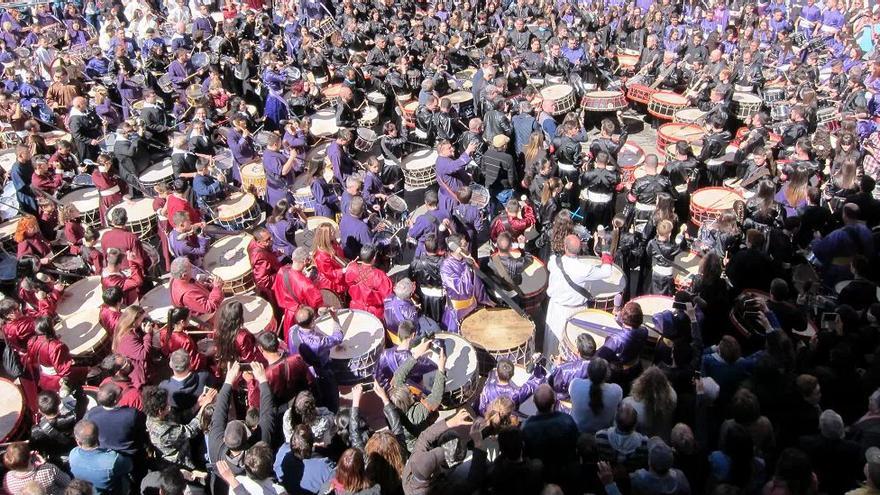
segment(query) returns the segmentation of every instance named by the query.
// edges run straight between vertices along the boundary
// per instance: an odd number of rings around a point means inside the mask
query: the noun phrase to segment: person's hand
[[[231,470],[229,464],[224,460],[220,460],[215,464],[215,468],[218,475],[228,484],[230,488],[236,488],[239,484]]]
[[[694,381],[695,390],[698,395],[700,395],[704,394],[705,390],[705,389],[702,377],[696,377],[695,376]]]
[[[425,339],[425,340],[413,348],[411,350],[411,354],[416,358],[420,357],[427,353],[430,347],[431,341],[430,339]]]
[[[94,145],[98,145],[99,141],[98,139],[92,139],[90,142],[90,144],[94,146]]]
[[[482,424],[478,422],[474,422],[470,428],[469,434],[475,448],[482,450],[484,449],[484,441],[481,429]]]
[[[212,286],[215,287],[222,287],[224,282],[223,281],[219,276],[214,275],[211,280],[212,280]]]
[[[440,350],[438,360],[438,369],[442,371],[446,371],[447,355],[445,349],[445,347],[441,347]]]
[[[58,292],[62,292],[63,291],[65,287],[62,283],[58,282],[55,282],[53,285],[54,290]]]
[[[39,300],[45,300],[47,296],[46,293],[42,290],[37,290],[35,293],[35,297]]]
[[[520,235],[519,237],[518,235],[517,242],[521,245],[525,245],[526,241],[526,237],[524,235]]]
[[[129,250],[130,251],[126,251],[126,257],[129,262],[131,262],[135,260],[136,258],[136,256],[134,252]]]
[[[374,379],[373,384],[373,391],[380,399],[384,404],[388,404],[388,397],[386,392],[379,382]]]
[[[44,257],[39,260],[41,265],[48,265],[51,261],[51,259],[47,257]]]
[[[225,376],[224,383],[231,386],[238,376],[240,371],[240,363],[236,361],[229,363],[227,371]]]
[[[466,148],[466,154],[470,155],[471,154],[476,150],[478,146],[478,142],[476,141],[471,141]]]
[[[469,425],[473,423],[468,412],[464,409],[460,409],[457,413],[446,421],[448,427],[453,428],[458,426]]]
[[[603,485],[608,485],[614,482],[613,470],[608,462],[602,461],[597,462],[598,477],[600,481]]]
[[[363,393],[363,384],[358,383],[352,389],[352,407],[358,407]]]
[[[265,383],[267,380],[265,369],[262,363],[255,361],[251,363],[252,373],[254,377],[258,383]]]
[[[572,182],[567,182],[564,187],[564,189],[569,190],[571,190],[573,187],[574,183]]]
[[[199,407],[202,408],[212,403],[217,395],[217,391],[213,388],[205,387],[202,393],[197,400]]]

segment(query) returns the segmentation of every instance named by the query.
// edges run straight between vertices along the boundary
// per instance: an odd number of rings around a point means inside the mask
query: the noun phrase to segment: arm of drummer
[[[39,299],[38,300],[36,311],[37,316],[49,316],[55,313],[56,308],[63,292],[63,286],[59,283],[55,283],[52,288],[52,291],[46,294],[46,297]]]
[[[126,255],[129,262],[130,270],[130,276],[126,278],[122,288],[124,292],[141,287],[144,281],[144,274],[143,261],[137,258],[132,251],[127,251]]]

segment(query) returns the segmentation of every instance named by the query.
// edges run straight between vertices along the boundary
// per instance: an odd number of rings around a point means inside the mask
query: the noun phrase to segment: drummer
[[[495,242],[496,252],[490,255],[489,266],[496,275],[503,281],[505,286],[510,290],[518,292],[522,282],[523,274],[528,266],[532,265],[534,258],[532,255],[521,250],[522,247],[517,244],[509,233],[502,231],[498,236]]]
[[[547,383],[551,386],[556,393],[558,400],[565,400],[569,399],[569,386],[574,379],[586,379],[589,364],[596,351],[597,347],[595,340],[591,334],[585,332],[578,335],[575,343],[577,350],[577,357],[568,361],[565,360],[564,354],[558,354],[553,362],[553,366],[549,372],[547,379]]]
[[[346,179],[356,171],[357,167],[357,163],[348,155],[347,149],[353,138],[352,132],[347,129],[340,129],[337,137],[327,148],[327,159],[331,163],[335,179],[339,184],[344,184]]]
[[[293,200],[290,190],[294,182],[294,175],[302,172],[303,161],[298,158],[298,152],[294,152],[289,155],[282,151],[282,139],[274,133],[268,136],[268,142],[263,154],[262,161],[266,176],[267,183],[266,192],[266,202],[272,205],[285,198],[291,204]]]
[[[484,415],[491,403],[500,397],[506,397],[512,399],[516,410],[531,396],[539,385],[544,382],[546,371],[541,365],[536,366],[524,384],[513,383],[512,379],[516,369],[513,363],[507,359],[499,360],[495,369],[491,371],[483,387],[477,404],[475,408],[480,415]]]
[[[101,235],[101,245],[105,259],[109,249],[115,248],[124,253],[132,252],[138,263],[145,268],[149,268],[149,259],[138,236],[130,231],[127,227],[128,218],[126,208],[122,207],[114,209],[110,212],[109,219],[110,228]],[[127,256],[121,260],[120,267],[122,270],[129,268],[128,257]]]
[[[226,197],[226,188],[222,182],[212,175],[212,171],[207,163],[199,161],[195,165],[196,169],[196,173],[192,180],[193,190],[195,197],[197,206],[204,211],[211,211],[212,206],[221,201]]]
[[[424,244],[425,239],[430,236],[439,241],[444,241],[447,235],[453,231],[453,226],[449,215],[439,209],[439,199],[437,193],[431,189],[425,192],[425,202],[426,212],[415,218],[407,233],[407,240],[412,243],[416,244],[415,255],[417,257],[425,253]]]
[[[210,242],[210,238],[202,233],[200,228],[194,226],[186,212],[182,211],[177,211],[172,218],[173,230],[169,233],[168,238],[170,253],[173,257],[187,257],[194,266],[202,268],[203,264],[203,259],[207,251]]]
[[[177,257],[172,261],[171,268],[170,297],[173,307],[185,307],[195,316],[212,314],[218,310],[223,301],[223,282],[218,276],[213,276],[210,281],[211,283],[210,290],[193,277],[193,266],[186,257]]]
[[[116,287],[121,290],[123,297],[122,302],[126,305],[134,304],[140,296],[140,290],[143,285],[144,279],[144,269],[142,265],[131,251],[124,253],[114,248],[107,249],[106,264],[101,274],[101,286],[105,290],[111,287]],[[119,266],[124,255],[129,265],[129,269],[123,271]]]
[[[370,312],[380,320],[384,320],[384,301],[392,293],[393,285],[387,274],[374,266],[377,260],[378,248],[371,244],[364,244],[360,249],[358,257],[347,265],[344,270],[344,274],[350,298],[350,307]]]
[[[374,383],[383,389],[388,390],[393,376],[397,369],[405,362],[413,358],[412,349],[421,336],[419,332],[414,326],[416,319],[407,319],[400,322],[397,328],[394,332],[399,343],[395,346],[383,350],[379,358],[374,374]],[[420,386],[423,381],[423,376],[437,370],[437,365],[424,356],[420,356],[412,371],[408,375],[408,382]]]
[[[440,265],[440,275],[447,298],[447,303],[442,319],[442,324],[448,332],[458,333],[461,321],[468,315],[475,311],[481,306],[495,306],[486,294],[482,280],[477,276],[478,268],[475,260],[468,255],[469,250],[468,241],[457,235],[447,237],[446,243],[449,251]]]
[[[97,167],[92,171],[91,176],[93,182],[100,196],[99,211],[100,218],[102,223],[107,223],[107,212],[122,201],[124,196],[128,191],[127,185],[115,172],[112,158],[107,154],[103,153],[97,157]]]

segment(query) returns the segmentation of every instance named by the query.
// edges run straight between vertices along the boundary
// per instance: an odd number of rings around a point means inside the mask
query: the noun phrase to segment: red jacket
[[[319,289],[313,281],[300,272],[293,270],[289,265],[281,268],[274,280],[273,290],[278,307],[284,310],[284,315],[282,327],[284,334],[284,342],[287,342],[287,335],[295,320],[295,313],[302,304],[316,309],[323,306],[323,298]]]
[[[171,301],[173,306],[178,307],[187,307],[194,316],[214,313],[220,306],[223,300],[223,291],[221,286],[214,286],[210,291],[202,285],[193,281],[186,281],[178,279],[172,279],[170,286]]]
[[[301,391],[308,389],[312,381],[312,377],[308,366],[300,355],[287,355],[275,362],[268,365],[266,372],[267,382],[273,394],[273,400],[277,403],[285,403],[292,399]]]
[[[146,266],[147,261],[149,259],[144,250],[141,241],[138,236],[129,231],[118,228],[112,228],[102,234],[100,242],[104,257],[110,248],[118,248],[124,255],[128,251],[132,251],[136,259],[142,266]],[[127,257],[123,255],[119,268],[124,269],[129,268],[129,263]]]
[[[345,275],[345,279],[349,286],[349,292],[351,299],[350,308],[364,310],[373,314],[379,319],[384,321],[384,300],[393,292],[393,284],[388,276],[384,272],[369,265],[351,262]]]
[[[39,258],[48,257],[52,254],[51,246],[42,235],[38,233],[34,236],[25,239],[21,242],[17,243],[17,258],[21,259],[23,257],[27,255],[33,255]]]
[[[48,316],[54,312],[61,297],[63,292],[54,288],[48,293],[44,299],[38,299],[35,291],[23,289],[20,284],[18,291],[18,296],[19,300],[25,303],[27,308],[25,313],[34,316]]]
[[[104,290],[110,287],[119,287],[123,292],[123,301],[125,306],[130,305],[136,302],[140,295],[139,289],[143,284],[144,278],[142,265],[136,260],[130,264],[130,275],[121,272],[111,273],[102,273],[101,283]]]
[[[57,174],[52,171],[50,171],[48,175],[42,176],[35,173],[32,177],[31,184],[33,188],[39,189],[47,193],[52,194],[59,188],[60,188],[63,182],[63,178],[61,174]]]
[[[95,248],[97,247],[93,247],[89,249],[88,260],[87,260],[94,275],[99,275],[102,273],[104,264],[104,258],[103,254],[100,249]]]
[[[314,260],[318,275],[317,281],[320,288],[329,290],[337,294],[344,294],[348,291],[343,270],[344,266],[331,255],[323,251],[316,251],[314,254]],[[337,257],[344,260],[344,255],[340,245],[334,245],[334,249]]]
[[[27,364],[39,378],[39,389],[56,391],[60,390],[60,380],[70,375],[73,362],[67,345],[59,340],[49,340],[44,336],[40,335],[32,338],[28,341],[25,360]]]
[[[78,220],[68,220],[64,226],[64,236],[66,241],[68,242],[69,248],[68,252],[72,255],[79,255],[82,251],[81,242],[84,236],[85,230],[80,221]]]
[[[20,317],[8,322],[3,325],[3,331],[7,344],[13,349],[24,355],[26,351],[28,342],[35,334],[35,316],[20,316]]]
[[[143,411],[144,408],[140,391],[132,385],[131,380],[118,380],[113,377],[107,377],[102,380],[101,385],[108,383],[113,383],[119,387],[121,391],[120,399],[117,405],[119,407],[131,407]]]
[[[186,200],[173,195],[169,195],[166,200],[165,206],[166,208],[166,219],[170,224],[173,220],[174,214],[178,211],[185,211],[187,212],[192,223],[200,223],[202,219],[200,212],[196,209]]]
[[[148,371],[152,346],[152,334],[130,332],[121,338],[118,343],[115,352],[129,359],[132,365],[132,371],[130,375],[132,386],[139,389],[147,382]]]
[[[536,219],[532,207],[528,204],[523,204],[522,211],[522,219],[515,217],[511,218],[505,210],[493,221],[490,232],[490,237],[493,242],[497,239],[498,235],[502,232],[508,232],[513,237],[514,241],[530,227],[535,225]],[[502,219],[507,218],[506,222]]]
[[[102,217],[108,210],[122,201],[124,192],[127,192],[127,185],[122,179],[112,174],[99,172],[96,168],[92,173],[91,177],[96,188],[100,194],[100,210]],[[116,191],[111,193],[110,191]]]
[[[198,351],[197,345],[192,336],[185,332],[174,332],[169,330],[168,325],[161,330],[160,338],[162,354],[169,358],[171,354],[177,350],[182,349],[186,351],[190,358],[191,371],[201,371],[206,368],[206,361],[205,356]]]
[[[253,269],[253,275],[259,294],[274,304],[273,286],[275,277],[282,265],[277,256],[272,250],[261,247],[256,241],[251,241],[247,248],[248,256]]]
[[[99,317],[99,322],[103,328],[107,331],[111,338],[114,334],[121,314],[121,312],[115,308],[102,304],[100,308]]]

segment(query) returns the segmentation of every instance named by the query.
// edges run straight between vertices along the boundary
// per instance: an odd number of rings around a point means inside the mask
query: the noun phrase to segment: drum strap
[[[285,270],[282,274],[282,278],[285,289],[288,295],[297,302],[297,305],[299,306],[302,304],[296,296],[292,288],[289,277],[289,271]]]
[[[564,268],[562,261],[562,256],[556,256],[556,264],[564,278],[571,288],[580,295],[589,301],[593,301],[594,299],[593,295],[587,289],[576,284],[574,282],[567,273]]]
[[[439,174],[437,174],[437,178],[438,182],[456,203],[460,203],[457,198],[457,194],[453,192],[450,186],[441,178]]]

